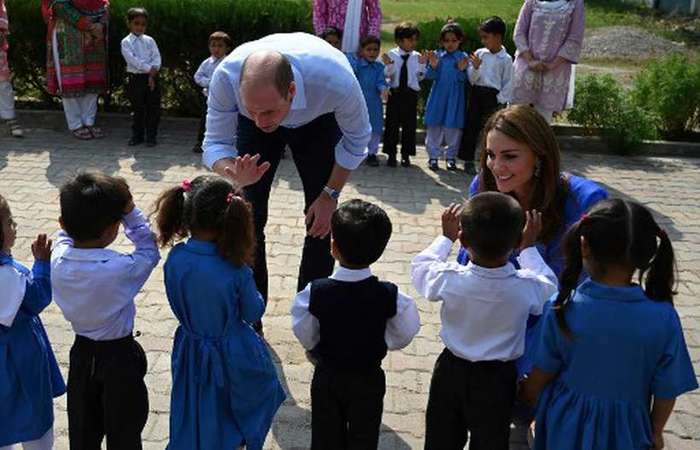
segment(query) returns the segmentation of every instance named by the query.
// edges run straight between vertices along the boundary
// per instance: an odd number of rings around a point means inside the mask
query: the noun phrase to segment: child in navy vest
[[[313,281],[296,297],[292,311],[293,331],[304,347],[314,351],[317,361],[311,387],[312,417],[312,449],[377,449],[385,389],[385,376],[380,364],[388,351],[406,347],[419,330],[420,322],[416,306],[412,299],[399,292],[395,284],[381,281],[371,273],[369,266],[381,257],[391,235],[392,225],[386,213],[375,205],[359,200],[352,200],[343,204],[333,215],[331,223],[332,242],[331,251],[339,265],[331,277]]]

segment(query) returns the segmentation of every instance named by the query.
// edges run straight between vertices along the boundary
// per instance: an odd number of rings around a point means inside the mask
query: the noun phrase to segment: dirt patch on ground
[[[626,26],[613,26],[594,29],[587,32],[584,40],[581,58],[586,59],[632,59],[641,60],[659,57],[678,52],[684,52],[688,50],[685,44],[661,37],[641,28]]]

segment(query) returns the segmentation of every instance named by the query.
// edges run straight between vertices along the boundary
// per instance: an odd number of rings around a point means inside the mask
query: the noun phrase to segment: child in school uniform
[[[438,161],[443,154],[442,144],[444,140],[447,145],[445,155],[447,170],[457,170],[456,160],[459,143],[461,139],[464,120],[465,91],[464,86],[467,76],[466,70],[469,63],[469,57],[459,49],[465,34],[457,23],[450,21],[442,27],[440,35],[441,50],[429,53],[426,78],[433,81],[426,107],[424,122],[427,129],[425,145],[429,156],[429,168],[436,172],[439,168]]]
[[[471,89],[465,117],[464,130],[458,156],[465,161],[464,169],[471,174],[476,173],[474,160],[479,137],[486,121],[500,106],[510,102],[513,73],[512,57],[508,54],[503,44],[503,38],[507,27],[501,18],[494,16],[483,21],[478,28],[481,42],[484,47],[477,50],[470,55],[471,63],[468,69],[468,73]]]
[[[232,47],[232,41],[230,37],[226,32],[218,31],[211,34],[209,38],[208,45],[211,56],[202,62],[194,75],[194,79],[197,85],[201,87],[203,96],[208,98],[208,88],[215,69],[224,58],[230,51]],[[199,126],[197,142],[192,149],[194,153],[202,153],[202,144],[204,137],[206,126],[207,103],[205,99],[203,103],[202,113]]]
[[[420,329],[420,321],[415,302],[399,291],[393,283],[381,281],[371,273],[370,265],[380,258],[389,240],[392,229],[391,221],[383,210],[377,206],[360,200],[351,200],[342,204],[334,213],[331,222],[331,252],[339,265],[331,277],[314,281],[296,296],[291,313],[294,334],[308,351],[313,350],[317,361],[311,386],[312,430],[311,449],[377,449],[385,389],[385,376],[380,364],[388,350],[400,349],[408,345]]]
[[[157,145],[157,134],[161,111],[161,92],[158,77],[161,66],[161,57],[157,44],[153,38],[145,34],[148,20],[148,11],[144,8],[130,8],[127,13],[128,26],[130,33],[121,41],[121,52],[127,64],[128,82],[127,90],[132,110],[132,136],[128,143],[131,147],[146,142],[147,147],[153,147]]]
[[[16,137],[23,137],[23,131],[16,118],[14,99],[14,91],[11,82],[11,73],[8,60],[8,53],[9,45],[7,37],[9,34],[9,22],[4,0],[0,0],[0,119],[4,121],[9,129],[11,136]]]
[[[236,449],[244,445],[249,450],[261,450],[275,413],[285,398],[266,345],[251,325],[261,320],[266,305],[256,287],[250,265],[254,256],[255,238],[251,207],[236,191],[227,179],[217,176],[199,176],[191,182],[187,181],[162,193],[156,204],[156,218],[161,246],[171,245],[176,239],[190,238],[187,242],[174,245],[164,266],[166,294],[173,312],[180,323],[175,334],[172,355],[172,378],[169,450]]]
[[[73,450],[98,448],[106,435],[107,448],[141,449],[141,433],[148,417],[148,395],[144,380],[147,369],[146,355],[133,336],[135,309],[134,300],[160,259],[157,243],[144,214],[135,207],[126,180],[96,173],[82,173],[65,184],[60,188],[61,228],[51,256],[52,285],[54,300],[77,335],[70,352],[67,407],[69,439]],[[135,252],[123,254],[107,248],[117,237],[121,223],[125,236],[135,244]]]
[[[51,303],[51,288],[49,260],[51,252],[51,242],[44,234],[40,234],[31,246],[35,261],[31,271],[13,259],[11,252],[16,236],[16,226],[8,202],[0,195],[0,450],[13,450],[15,444],[21,444],[25,450],[51,450],[53,446],[53,398],[65,394],[65,385],[39,314]]]
[[[334,26],[329,26],[318,36],[330,44],[335,48],[342,51],[342,31]]]
[[[463,206],[452,205],[442,215],[443,234],[412,261],[412,281],[418,292],[430,301],[441,301],[441,338],[446,348],[437,360],[431,382],[426,418],[425,448],[437,450],[464,448],[469,434],[471,450],[508,450],[511,412],[515,400],[517,372],[516,361],[524,352],[526,328],[529,315],[540,315],[544,304],[557,290],[556,278],[533,245],[541,229],[541,213],[533,211],[524,214],[518,202],[510,196],[496,192],[484,192],[471,197]],[[466,266],[447,261],[454,241],[458,240],[469,252],[471,260]],[[509,258],[516,246],[521,249],[518,260],[522,269],[516,270]]]
[[[411,167],[410,156],[416,155],[417,104],[420,87],[419,82],[425,77],[425,70],[426,56],[415,51],[420,33],[418,28],[410,22],[404,22],[395,27],[394,35],[397,46],[382,56],[382,60],[386,66],[386,74],[390,81],[390,94],[387,102],[383,152],[388,155],[387,166],[392,167],[397,167],[397,146],[399,142],[399,129],[401,129],[401,167]]]
[[[655,221],[648,209],[636,202],[615,199],[601,201],[568,230],[564,243],[566,263],[560,278],[561,289],[553,304],[544,314],[540,338],[534,358],[534,369],[524,384],[523,397],[533,403],[537,402],[535,450],[607,450],[660,449],[664,447],[663,431],[677,397],[698,387],[679,317],[673,305],[675,278],[675,263],[672,245],[666,233]],[[579,278],[584,270],[591,276],[579,285]]]
[[[372,131],[368,149],[367,165],[375,167],[379,165],[377,154],[383,131],[383,103],[388,97],[389,86],[386,80],[384,63],[377,60],[381,43],[377,36],[367,36],[360,41],[360,49],[357,56],[347,55],[360,84],[367,105]]]

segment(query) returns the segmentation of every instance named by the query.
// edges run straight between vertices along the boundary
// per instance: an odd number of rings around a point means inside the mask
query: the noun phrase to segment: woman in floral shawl
[[[61,95],[68,127],[76,138],[83,139],[101,138],[105,135],[100,129],[94,126],[97,107],[97,96],[105,92],[107,83],[106,46],[106,33],[108,21],[108,9],[109,0],[42,0],[42,13],[48,25],[47,42],[47,90],[52,94]]]

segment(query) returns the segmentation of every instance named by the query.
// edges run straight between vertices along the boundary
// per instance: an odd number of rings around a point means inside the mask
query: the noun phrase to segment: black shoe
[[[433,171],[437,171],[439,170],[439,166],[438,161],[437,159],[429,159],[428,165],[429,163],[429,169]]]
[[[146,143],[146,147],[154,147],[157,145],[157,141],[154,137],[153,139],[147,139]]]
[[[410,167],[411,165],[410,157],[408,155],[404,155],[401,159],[401,166],[404,167]]]
[[[192,152],[200,154],[204,152],[203,151],[201,144],[197,144],[192,148]]]
[[[369,155],[367,158],[367,165],[372,167],[376,167],[379,166],[379,162],[377,156],[375,155]]]
[[[145,140],[141,137],[131,137],[127,144],[130,146],[134,146],[142,144],[144,141]]]
[[[448,159],[447,162],[447,170],[450,171],[456,171],[457,169],[456,161],[453,159]]]
[[[397,160],[396,155],[389,155],[387,162],[387,166],[390,167],[397,167]]]

